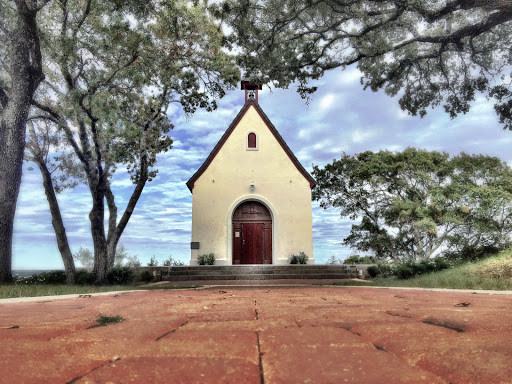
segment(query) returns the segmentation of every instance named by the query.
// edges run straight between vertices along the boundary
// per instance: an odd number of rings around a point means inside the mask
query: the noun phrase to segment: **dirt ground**
[[[335,383],[512,383],[512,296],[465,292],[435,292],[426,290],[380,289],[361,287],[233,287],[192,290],[145,291],[15,303],[0,302],[0,383]],[[99,313],[110,316],[122,316],[126,319],[120,323],[97,327],[95,319]]]

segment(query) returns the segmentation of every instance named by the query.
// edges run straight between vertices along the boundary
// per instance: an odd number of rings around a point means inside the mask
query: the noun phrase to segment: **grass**
[[[137,290],[149,290],[172,289],[185,289],[196,288],[199,286],[183,286],[177,287],[161,285],[151,286],[153,285],[144,285],[140,286],[134,285],[114,285],[102,286],[80,285],[74,285],[70,286],[66,285],[36,284],[9,284],[5,285],[0,285],[0,299],[7,298],[32,297],[65,295],[70,294],[85,294],[116,291]]]
[[[389,278],[377,278],[368,283],[369,286],[402,287],[440,288],[463,289],[500,290],[512,290],[512,249],[501,252],[495,256],[484,259],[477,262],[464,264],[450,269],[413,278],[404,280],[399,280],[393,277]],[[341,285],[354,285],[348,282]]]
[[[464,264],[450,269],[405,280],[399,280],[395,278],[378,278],[368,282],[349,280],[333,284],[344,286],[374,286],[397,287],[443,288],[462,289],[503,290],[512,290],[512,249],[501,252],[495,256],[484,259],[477,262]],[[79,285],[73,286],[64,285],[28,284],[12,284],[8,285],[0,285],[0,298],[34,297],[41,296],[49,296],[71,294],[83,294],[103,292],[134,290],[186,289],[196,288],[200,286],[182,286],[178,287],[167,285],[140,285],[84,286]]]
[[[96,319],[97,322],[99,326],[104,326],[121,322],[125,320],[124,317],[118,315],[116,316],[108,316],[103,314],[99,314]]]

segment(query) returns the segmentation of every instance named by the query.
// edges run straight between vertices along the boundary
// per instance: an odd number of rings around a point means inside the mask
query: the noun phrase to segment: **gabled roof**
[[[311,189],[315,186],[316,182],[300,163],[272,123],[256,102],[252,99],[249,99],[242,108],[207,158],[201,166],[196,172],[188,181],[186,184],[190,191],[192,192],[195,182],[202,174],[213,160],[231,134],[245,114],[249,109],[251,105],[254,107],[269,129],[300,173],[308,180]]]

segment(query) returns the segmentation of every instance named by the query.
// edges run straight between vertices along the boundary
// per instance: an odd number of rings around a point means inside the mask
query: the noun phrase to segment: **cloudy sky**
[[[342,152],[352,154],[368,150],[374,151],[385,150],[399,151],[409,147],[445,151],[454,155],[464,151],[468,153],[482,153],[498,157],[512,165],[512,132],[504,131],[498,123],[491,104],[483,98],[474,103],[470,113],[452,120],[440,109],[432,110],[423,119],[409,116],[400,110],[397,101],[380,92],[363,91],[359,81],[360,76],[358,70],[332,71],[318,82],[319,89],[307,106],[293,88],[286,90],[260,90],[259,103],[301,163],[311,173],[313,164],[322,166],[339,157]],[[236,89],[220,101],[218,110],[210,113],[201,110],[187,120],[179,106],[170,107],[169,114],[176,128],[171,132],[174,142],[174,148],[158,158],[158,177],[147,184],[131,219],[121,239],[130,254],[137,255],[144,265],[153,256],[162,261],[170,256],[188,263],[190,252],[192,195],[184,184],[200,166],[244,104],[244,93]],[[28,170],[29,164],[25,165],[15,222],[13,269],[62,269],[63,265],[57,248],[47,202],[38,169]],[[314,255],[317,263],[324,263],[332,255],[342,259],[354,252],[340,244],[349,232],[351,221],[341,217],[333,210],[323,210],[313,203],[313,221]],[[58,195],[72,251],[76,252],[81,246],[92,248],[88,215],[91,204],[89,192],[84,185]],[[126,172],[120,167],[112,183],[119,209],[124,208],[133,187]]]

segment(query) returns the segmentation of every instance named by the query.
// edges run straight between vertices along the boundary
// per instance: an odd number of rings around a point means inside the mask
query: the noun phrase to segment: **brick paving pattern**
[[[57,300],[45,299],[29,303],[0,303],[0,383],[346,383],[512,383],[512,295],[474,294],[470,292],[435,292],[424,290],[377,289],[361,287],[240,287],[233,286],[198,290],[178,290],[120,293],[109,295]],[[98,313],[123,316],[126,321],[101,327],[92,327]]]

